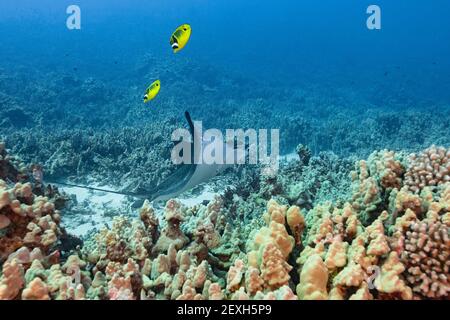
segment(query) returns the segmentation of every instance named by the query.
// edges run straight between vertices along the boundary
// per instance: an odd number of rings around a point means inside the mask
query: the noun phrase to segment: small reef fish
[[[148,87],[144,96],[144,103],[146,103],[155,98],[158,94],[160,90],[160,86],[161,86],[160,80],[156,80]]]
[[[174,53],[176,53],[185,47],[189,40],[191,35],[191,26],[188,24],[184,24],[180,26],[179,26],[172,35],[170,39],[170,43]]]

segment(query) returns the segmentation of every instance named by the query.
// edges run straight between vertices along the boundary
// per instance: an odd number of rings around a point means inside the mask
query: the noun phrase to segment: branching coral
[[[384,151],[375,152],[370,155],[368,159],[369,166],[371,174],[374,175],[377,180],[384,189],[393,188],[401,189],[403,183],[402,178],[405,170],[403,165],[401,161],[401,156],[398,156],[395,152],[387,150],[382,150]]]
[[[129,256],[138,260],[144,260],[148,255],[148,251],[151,246],[151,240],[146,236],[143,224],[141,224],[137,221],[133,224],[129,220],[122,216],[118,216],[113,218],[113,223],[111,229],[105,228],[101,229],[95,236],[84,243],[84,246],[82,251],[88,261],[92,263],[106,263],[103,261],[109,261],[126,262]]]
[[[366,161],[361,160],[356,171],[352,172],[352,207],[359,212],[359,216],[362,216],[364,224],[367,224],[375,218],[380,206],[383,202],[382,194],[381,193],[382,189],[375,177],[371,175]]]
[[[50,296],[49,295],[47,286],[39,277],[33,279],[23,291],[22,294],[22,300],[50,300]]]
[[[16,183],[14,187],[8,188],[4,181],[0,179],[0,219],[3,235],[0,239],[0,261],[5,259],[13,252],[23,246],[32,248],[39,247],[43,252],[48,253],[57,242],[58,237],[62,232],[59,227],[60,215],[59,211],[55,209],[54,205],[48,198],[40,196],[35,196],[32,192],[32,187],[30,183]]]
[[[264,286],[270,289],[274,290],[282,286],[287,284],[290,278],[289,273],[292,268],[286,261],[294,246],[295,242],[294,238],[288,234],[285,226],[286,214],[287,208],[272,200],[268,202],[265,218],[268,227],[264,227],[257,231],[253,239],[250,244],[251,249],[248,254],[249,265],[260,270],[262,279],[264,280]]]
[[[184,218],[181,208],[181,204],[175,200],[169,200],[166,205],[165,212],[165,218],[167,225],[163,230],[154,247],[152,252],[167,252],[168,248],[172,243],[176,249],[180,249],[186,245],[189,241],[189,240],[180,229],[180,225]]]
[[[0,252],[4,261],[0,281],[0,299],[94,299],[129,300],[176,299],[181,300],[252,299],[285,300],[306,299],[449,299],[449,267],[450,183],[430,183],[427,179],[419,191],[410,188],[402,154],[384,150],[371,155],[368,160],[359,162],[353,176],[352,196],[345,202],[326,202],[313,206],[309,211],[280,203],[289,203],[281,197],[269,200],[265,213],[248,221],[233,221],[228,216],[222,198],[218,197],[207,204],[186,208],[177,200],[169,200],[164,208],[162,221],[150,203],[146,201],[140,211],[139,219],[132,220],[123,216],[115,216],[111,227],[101,229],[77,251],[63,258],[55,247],[63,232],[59,225],[59,214],[50,199],[35,195],[29,183],[17,182],[14,186],[0,180]],[[426,152],[429,159],[442,149],[437,148],[435,153]]]
[[[438,221],[427,221],[414,222],[410,225],[406,234],[404,247],[405,249],[402,254],[402,261],[406,267],[406,279],[416,293],[428,298],[438,298],[447,297],[450,292],[449,273],[450,241],[448,231],[448,226]]]
[[[403,186],[403,176],[405,171],[403,161],[403,154],[396,154],[394,151],[384,150],[377,152],[373,152],[369,157],[367,161],[361,160],[352,173],[352,206],[358,213],[358,217],[364,225],[370,224],[382,210],[386,209],[386,202],[391,193],[398,192]]]
[[[123,216],[114,217],[111,229],[103,228],[89,240],[85,242],[82,251],[88,261],[92,263],[96,263],[105,264],[105,261],[126,262],[129,257],[142,263],[148,258],[154,245],[158,238],[159,234],[159,222],[150,203],[146,201],[140,211],[140,220],[131,221]]]
[[[300,299],[309,300],[325,300],[328,298],[327,287],[328,276],[328,272],[327,268],[322,259],[319,255],[313,254],[308,258],[303,266],[300,276],[300,282],[297,288],[297,294]]]
[[[279,205],[275,200],[270,200],[267,205],[267,212],[263,215],[267,226],[263,227],[255,232],[247,244],[247,266],[241,258],[236,260],[234,266],[230,267],[227,276],[227,291],[232,294],[232,299],[240,299],[244,297],[258,299],[274,299],[281,296],[274,293],[282,289],[288,297],[295,298],[295,297],[288,285],[290,278],[289,272],[291,271],[292,267],[287,261],[296,241],[287,231],[286,226],[286,213],[290,212],[289,221],[293,232],[300,238],[303,225],[304,219],[297,207],[292,207],[288,210],[287,206]]]
[[[410,161],[407,172],[405,174],[405,186],[406,184],[411,192],[418,193],[426,186],[436,186],[450,181],[450,150],[442,147],[431,146],[431,147],[418,154],[414,154],[410,155]]]
[[[343,208],[337,208],[329,204],[317,206],[307,214],[307,235],[304,242],[306,246],[297,260],[299,267],[303,297],[305,284],[302,280],[303,270],[314,256],[319,256],[328,269],[329,283],[322,292],[329,292],[329,299],[376,299],[448,298],[449,294],[448,258],[450,245],[448,235],[448,207],[449,189],[448,184],[441,184],[432,192],[435,183],[428,184],[428,180],[421,186],[421,194],[404,186],[408,176],[403,177],[402,172],[401,156],[386,151],[382,153],[374,153],[369,160],[369,167],[367,162],[360,162],[358,171],[354,171],[354,195],[351,204],[345,204]],[[426,154],[444,153],[442,148],[435,148],[436,152],[425,151]]]
[[[0,300],[12,300],[17,296],[24,285],[24,273],[22,265],[18,263],[15,258],[13,261],[7,262],[3,265],[3,273],[0,279]]]
[[[399,297],[407,300],[412,299],[412,292],[411,288],[406,285],[404,280],[400,276],[405,269],[398,256],[396,251],[390,253],[388,257],[385,261],[381,267],[381,273],[374,279],[374,283],[375,287],[380,293],[380,298],[385,294],[389,294],[389,297]]]

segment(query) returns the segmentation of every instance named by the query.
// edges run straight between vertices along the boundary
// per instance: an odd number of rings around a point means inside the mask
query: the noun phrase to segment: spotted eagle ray
[[[190,144],[191,152],[191,161],[187,164],[178,165],[178,168],[161,183],[151,190],[139,189],[135,192],[125,191],[117,191],[62,182],[47,182],[52,184],[72,187],[76,187],[96,191],[118,194],[140,199],[133,204],[134,207],[139,207],[147,199],[154,202],[167,200],[175,197],[186,191],[187,191],[200,184],[206,182],[218,174],[224,171],[231,164],[206,164],[194,158],[199,155],[195,151],[195,147],[200,145],[205,146],[205,142],[202,138],[202,134],[198,132],[198,128],[194,124],[189,113],[186,110],[185,117],[189,126],[189,131],[193,140]],[[233,154],[236,160],[237,150],[234,141],[232,144],[228,142],[223,144],[224,148],[223,154]]]

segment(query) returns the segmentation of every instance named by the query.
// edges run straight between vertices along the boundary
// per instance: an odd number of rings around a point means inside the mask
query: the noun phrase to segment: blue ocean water
[[[282,130],[283,152],[288,153],[299,143],[310,145],[314,151],[328,150],[345,155],[353,154],[366,155],[373,149],[388,148],[420,149],[432,143],[444,145],[449,144],[450,66],[450,20],[448,16],[450,4],[447,0],[425,1],[388,0],[366,1],[281,1],[194,0],[190,1],[134,0],[129,1],[73,0],[12,1],[5,0],[0,3],[0,66],[3,75],[0,90],[10,100],[2,99],[3,107],[14,105],[25,113],[10,116],[9,130],[54,127],[53,134],[63,129],[89,128],[95,131],[114,128],[148,126],[163,119],[183,122],[182,112],[187,109],[197,118],[214,127],[276,127]],[[183,23],[190,23],[194,32],[188,45],[180,54],[172,54],[168,39],[176,27]],[[148,85],[159,77],[163,83],[159,98],[150,105],[142,105],[142,95]],[[70,30],[66,27],[67,7],[74,4],[81,8],[81,30]],[[381,7],[381,30],[369,30],[366,25],[368,6],[373,4]]]
[[[0,0],[0,266],[7,258],[11,263],[0,276],[0,299],[53,298],[126,299],[198,298],[200,294],[225,298],[281,298],[302,298],[366,298],[385,299],[448,298],[447,241],[450,149],[450,0],[59,0]],[[279,129],[281,160],[276,168],[259,163],[229,166],[215,163],[174,164],[172,151],[178,140],[172,138],[177,129],[194,127],[192,120],[201,121],[204,129]],[[186,23],[192,27],[192,35],[185,48],[174,54],[169,40],[177,27]],[[49,285],[55,269],[65,276],[78,276],[82,270],[82,283]],[[42,267],[27,260],[28,249],[43,249]],[[146,104],[147,87],[160,79],[160,94]],[[372,6],[380,10],[379,28],[369,29],[372,12],[367,12]],[[347,274],[356,271],[361,287],[345,286]],[[73,5],[80,10],[80,29],[71,29]],[[370,284],[380,273],[393,269],[395,274]],[[183,154],[206,141],[193,138]],[[355,248],[361,252],[362,267],[352,255]],[[220,148],[234,150],[236,142]],[[24,261],[21,266],[11,255]]]

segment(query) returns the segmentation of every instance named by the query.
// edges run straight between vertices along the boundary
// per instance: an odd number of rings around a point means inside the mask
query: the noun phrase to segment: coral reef
[[[440,222],[440,221],[427,220],[425,221],[411,223],[409,229],[406,233],[404,241],[404,251],[401,258],[405,268],[406,280],[413,289],[413,291],[427,298],[439,298],[446,297],[450,294],[449,272],[450,242],[448,230],[448,226]]]
[[[54,199],[36,195],[32,182],[1,180],[0,212],[2,272],[0,278],[0,299],[47,300],[51,299],[70,300],[92,299],[133,300],[176,299],[180,300],[253,299],[283,300],[442,299],[449,299],[449,265],[450,185],[444,172],[440,184],[424,178],[419,190],[411,189],[409,172],[417,166],[412,157],[400,152],[383,150],[374,153],[366,160],[357,162],[349,180],[347,196],[343,199],[313,204],[310,209],[290,203],[283,192],[265,200],[262,192],[235,202],[236,213],[248,210],[250,201],[258,201],[256,195],[265,201],[256,202],[256,208],[266,207],[240,221],[230,215],[226,195],[218,196],[208,203],[187,207],[175,199],[169,200],[161,213],[146,200],[135,219],[117,215],[110,227],[104,227],[86,240],[81,247],[72,248],[64,255],[60,243],[66,234],[60,223],[61,212],[55,209]],[[303,158],[296,167],[303,171],[315,161],[313,156],[308,162]],[[432,147],[423,154],[442,154],[447,155],[447,149]],[[282,176],[291,176],[285,181],[293,181],[296,174],[281,170]]]
[[[102,30],[95,39],[92,32],[75,40],[50,37],[52,42],[41,41],[53,27],[30,32],[21,19],[12,18],[17,12],[31,18],[27,26],[46,21],[34,11],[2,9],[0,64],[0,142],[0,174],[0,299],[49,300],[109,299],[113,300],[190,299],[449,299],[450,153],[450,99],[448,41],[433,47],[433,56],[412,53],[409,46],[395,48],[406,53],[379,60],[377,53],[357,60],[353,48],[341,48],[326,64],[318,48],[331,48],[340,42],[317,40],[323,24],[300,41],[278,38],[262,50],[256,45],[266,39],[248,33],[233,44],[248,44],[248,49],[240,50],[211,38],[214,29],[202,31],[190,52],[170,58],[166,46],[144,44],[140,33],[108,31],[97,21]],[[267,173],[260,165],[233,166],[212,180],[164,203],[135,202],[132,196],[114,197],[110,194],[64,188],[71,196],[61,194],[53,184],[63,182],[148,195],[177,168],[171,161],[173,131],[188,127],[182,113],[186,110],[207,129],[279,129],[280,169],[276,174]],[[152,28],[148,22],[159,24],[164,16],[156,13],[154,20],[133,9],[140,17],[119,20],[137,31],[145,22],[147,36],[159,43],[160,28]],[[159,78],[165,90],[150,105],[141,103],[146,82]],[[240,22],[258,30],[251,19],[265,10],[254,10]],[[274,17],[272,30],[296,29]],[[211,21],[217,18],[207,11],[195,16]],[[275,17],[287,12],[285,5],[276,7]],[[370,64],[369,72],[354,72]],[[333,36],[346,33],[335,28]],[[414,41],[426,32],[415,33]]]
[[[60,212],[55,209],[54,203],[50,201],[47,197],[33,195],[31,183],[16,183],[12,188],[8,188],[5,181],[0,180],[0,225],[2,235],[0,239],[0,261],[6,260],[9,255],[22,247],[35,248],[40,249],[43,254],[50,254],[51,249],[56,246],[58,238],[63,232],[59,227],[60,217]]]
[[[280,128],[280,145],[282,154],[293,152],[300,142],[304,147],[296,150],[305,166],[312,155],[318,155],[321,151],[330,150],[336,155],[366,157],[374,150],[383,148],[400,149],[416,152],[434,143],[448,146],[450,134],[448,105],[430,106],[410,111],[408,101],[401,106],[392,106],[390,100],[377,106],[362,97],[355,97],[353,90],[331,87],[324,90],[305,81],[300,88],[289,88],[259,81],[248,77],[189,59],[180,59],[176,65],[154,55],[146,54],[137,62],[127,67],[119,83],[104,78],[61,70],[57,72],[34,67],[3,66],[0,82],[0,137],[5,140],[15,153],[29,163],[42,163],[46,177],[54,179],[90,180],[100,183],[108,183],[125,188],[149,188],[168,176],[174,168],[168,160],[171,146],[170,137],[173,130],[186,125],[181,113],[188,105],[194,119],[203,121],[205,126],[217,128]],[[154,101],[154,112],[142,107],[138,97],[143,89],[135,86],[143,78],[162,78],[169,95],[162,101]],[[309,186],[302,186],[298,180],[291,193],[305,192]],[[29,103],[23,103],[23,96],[28,96]],[[189,94],[180,88],[190,87]]]
[[[409,190],[416,193],[420,192],[425,186],[436,186],[450,181],[450,151],[444,148],[432,146],[419,154],[414,154],[410,155],[410,162],[406,173],[405,174],[405,185],[408,186]]]
[[[319,297],[333,299],[448,299],[449,282],[448,258],[450,247],[448,235],[448,199],[448,183],[439,184],[425,179],[419,196],[410,188],[406,157],[391,151],[374,152],[367,161],[357,162],[357,170],[352,173],[352,193],[351,202],[346,203],[341,207],[330,204],[320,205],[309,211],[306,220],[308,230],[304,241],[306,246],[300,254],[297,261],[300,274],[300,282],[297,288],[298,297],[307,298],[311,288],[316,288],[313,292],[323,292]],[[308,277],[312,264],[316,273],[323,269],[320,278],[325,280],[317,283],[319,276]],[[445,156],[447,149],[431,147],[423,153],[430,154],[430,150],[439,150]]]

